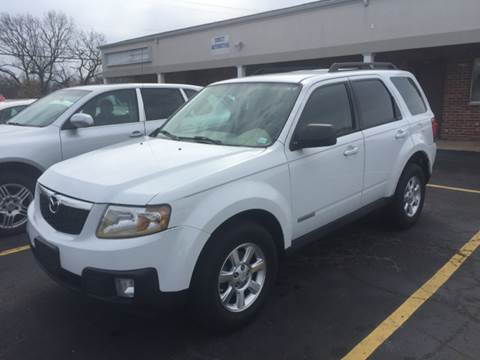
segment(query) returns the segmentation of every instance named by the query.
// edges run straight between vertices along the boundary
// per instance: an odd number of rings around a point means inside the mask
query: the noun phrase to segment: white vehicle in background
[[[173,84],[123,84],[119,85],[100,85],[76,87],[59,90],[39,100],[8,121],[0,127],[0,237],[24,230],[27,219],[27,208],[32,199],[36,180],[48,167],[55,163],[105,146],[135,138],[144,137],[163,124],[168,117],[198,92],[201,88],[196,86]],[[115,161],[121,162],[121,157]]]
[[[394,224],[402,229],[413,226],[420,217],[425,197],[425,186],[430,178],[436,152],[435,138],[436,123],[425,96],[413,75],[388,64],[334,64],[330,70],[323,70],[249,77],[220,82],[208,86],[147,139],[103,149],[54,165],[39,178],[34,202],[28,209],[28,232],[34,255],[45,270],[57,280],[96,298],[126,304],[148,304],[175,301],[187,296],[194,314],[209,327],[230,328],[244,324],[258,312],[274,284],[280,253],[314,239],[335,227],[382,206]]]
[[[0,102],[0,124],[5,124],[9,120],[34,102],[37,99],[20,99],[16,100],[6,100]]]

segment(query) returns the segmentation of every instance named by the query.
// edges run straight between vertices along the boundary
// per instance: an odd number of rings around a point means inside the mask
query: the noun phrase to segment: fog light
[[[135,289],[134,284],[134,279],[115,278],[115,283],[117,295],[120,297],[127,298],[133,298]]]

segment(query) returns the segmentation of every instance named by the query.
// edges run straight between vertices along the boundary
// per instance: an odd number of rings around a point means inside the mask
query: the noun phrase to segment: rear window
[[[400,93],[404,100],[411,114],[414,115],[425,113],[427,109],[426,105],[422,97],[418,88],[412,79],[407,77],[392,77],[391,79],[397,89]]]
[[[382,81],[375,79],[370,79],[364,80],[353,81],[352,84],[363,128],[370,128],[395,121],[401,118],[400,112],[392,96]]]
[[[147,121],[165,119],[169,117],[185,102],[181,94],[179,89],[157,88],[142,88],[141,92],[143,100],[146,118]]]

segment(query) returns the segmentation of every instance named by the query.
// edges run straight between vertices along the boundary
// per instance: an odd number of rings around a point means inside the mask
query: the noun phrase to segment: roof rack
[[[398,69],[394,64],[386,62],[373,62],[369,63],[361,62],[346,62],[342,63],[333,63],[329,69],[330,73],[343,71],[366,70],[396,70]]]

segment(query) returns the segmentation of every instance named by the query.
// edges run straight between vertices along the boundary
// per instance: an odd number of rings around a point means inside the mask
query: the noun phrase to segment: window
[[[354,127],[353,125],[351,109],[348,93],[345,84],[344,83],[324,86],[317,89],[313,92],[304,108],[297,127],[300,128],[311,123],[330,124],[335,128],[338,136],[344,135],[352,131]]]
[[[393,98],[382,81],[375,79],[370,79],[368,80],[360,80],[352,82],[352,86],[354,90],[360,118],[361,119],[363,128],[369,128],[391,122],[400,118],[400,112]]]
[[[169,117],[185,102],[183,97],[178,89],[145,88],[141,90],[146,117],[146,120],[154,120],[165,119]]]
[[[196,90],[185,88],[183,89],[186,95],[189,100],[193,98],[194,96],[198,94],[198,91]]]
[[[136,93],[135,89],[127,89],[103,93],[96,97],[83,106],[79,112],[91,115],[94,121],[94,126],[100,126],[135,122],[139,121],[138,116],[138,109]]]
[[[470,101],[473,103],[480,103],[480,59],[475,59],[473,69],[473,71],[471,89],[471,94]]]
[[[16,124],[27,126],[42,127],[50,125],[52,123],[75,103],[88,94],[91,91],[68,89],[60,90],[42,98],[26,108],[16,116],[13,122]]]
[[[414,115],[424,113],[428,110],[425,103],[418,88],[412,79],[407,77],[393,77],[391,79],[395,86],[402,96],[411,114]]]
[[[18,106],[11,107],[0,111],[0,124],[5,122],[13,117],[25,108],[28,106],[26,105],[20,105]]]

